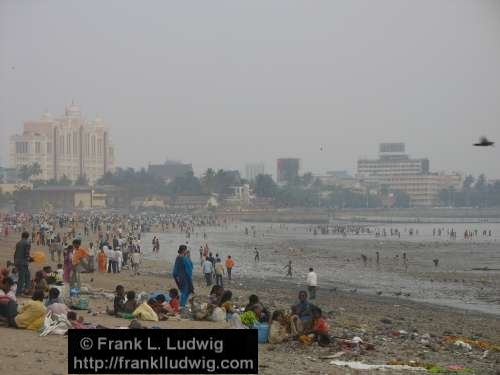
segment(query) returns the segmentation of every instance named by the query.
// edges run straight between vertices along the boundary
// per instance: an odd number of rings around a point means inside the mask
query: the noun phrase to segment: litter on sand
[[[347,367],[352,369],[361,370],[373,370],[380,369],[399,370],[416,371],[423,372],[427,372],[426,368],[420,367],[414,367],[406,365],[393,365],[379,364],[377,365],[367,364],[357,361],[345,361],[335,360],[330,362],[330,364],[343,367]]]

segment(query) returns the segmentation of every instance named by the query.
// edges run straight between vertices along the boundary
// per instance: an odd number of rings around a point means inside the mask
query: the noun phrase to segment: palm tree
[[[30,172],[30,168],[26,164],[19,167],[18,172],[18,176],[24,181],[28,181],[31,176]]]
[[[42,172],[42,170],[40,164],[37,162],[36,162],[32,164],[30,168],[31,176],[37,176],[41,174]]]
[[[202,187],[205,192],[209,194],[213,193],[215,189],[215,182],[216,174],[214,169],[210,168],[208,168],[202,177],[201,181]]]

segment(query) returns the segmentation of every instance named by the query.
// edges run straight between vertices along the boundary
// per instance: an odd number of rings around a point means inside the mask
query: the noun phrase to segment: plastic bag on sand
[[[65,315],[61,315],[55,314],[49,311],[46,316],[44,320],[44,324],[41,331],[40,336],[46,336],[50,334],[55,334],[64,335],[69,328],[72,328],[70,323]]]
[[[352,369],[361,370],[373,370],[380,369],[401,370],[427,372],[426,368],[420,367],[413,367],[405,365],[387,365],[383,364],[379,365],[373,365],[367,364],[357,361],[344,361],[334,360],[329,363],[338,366],[347,367]]]
[[[213,312],[211,316],[210,316],[209,320],[217,322],[225,321],[226,317],[226,313],[223,308],[217,307],[213,310]]]
[[[232,329],[248,329],[248,327],[242,323],[240,318],[239,314],[236,313],[232,314],[230,321],[229,322]]]

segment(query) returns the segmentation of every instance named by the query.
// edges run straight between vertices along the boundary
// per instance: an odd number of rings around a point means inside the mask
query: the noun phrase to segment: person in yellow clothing
[[[73,287],[77,285],[79,289],[81,285],[80,278],[80,272],[84,269],[88,269],[88,257],[90,256],[89,252],[85,249],[81,247],[81,239],[75,239],[72,244],[74,249],[73,251],[72,264],[72,268],[70,284]]]
[[[43,303],[44,295],[43,291],[37,289],[33,294],[31,301],[28,301],[24,304],[19,313],[15,318],[15,323],[17,328],[32,330],[36,331],[42,328],[46,314],[47,310]]]

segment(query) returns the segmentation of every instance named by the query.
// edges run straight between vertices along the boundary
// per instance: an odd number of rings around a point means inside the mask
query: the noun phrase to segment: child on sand
[[[177,289],[176,288],[172,288],[169,292],[170,300],[168,304],[169,304],[170,308],[169,307],[170,312],[175,313],[179,313],[180,309],[179,293]]]
[[[314,335],[320,346],[325,346],[330,343],[330,339],[329,332],[330,328],[329,325],[322,315],[322,311],[319,307],[315,306],[311,309],[312,311],[313,323],[312,332]]]
[[[106,310],[109,315],[116,315],[120,312],[123,311],[125,302],[125,293],[124,288],[122,285],[118,285],[115,289],[115,296],[113,304],[113,310],[110,310],[107,306]]]

